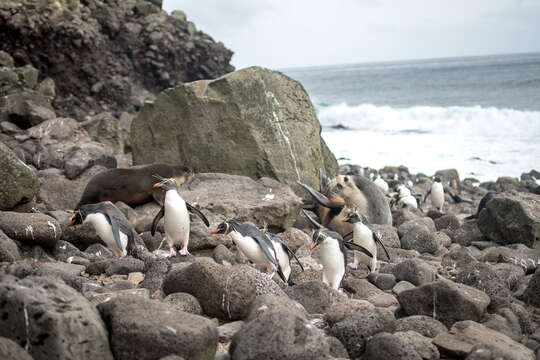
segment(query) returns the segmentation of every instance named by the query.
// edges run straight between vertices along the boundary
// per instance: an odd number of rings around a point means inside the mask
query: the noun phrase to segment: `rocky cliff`
[[[42,0],[12,1],[0,0],[0,49],[12,56],[16,67],[31,65],[39,71],[39,81],[50,77],[56,85],[56,94],[53,105],[58,115],[83,119],[84,115],[106,111],[120,112],[137,110],[146,97],[180,83],[203,79],[212,79],[234,70],[229,63],[233,53],[196,28],[194,24],[186,19],[186,15],[178,10],[169,15],[161,9],[161,1],[127,0]]]

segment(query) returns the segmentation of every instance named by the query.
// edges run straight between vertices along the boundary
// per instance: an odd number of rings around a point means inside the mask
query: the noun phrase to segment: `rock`
[[[442,353],[452,356],[464,357],[471,353],[474,347],[481,344],[494,347],[500,353],[509,358],[519,360],[534,360],[534,355],[533,351],[514,341],[505,335],[493,330],[473,321],[461,321],[453,325],[449,332],[439,334],[433,341]]]
[[[448,331],[448,328],[444,324],[430,316],[420,315],[415,315],[401,318],[396,321],[396,331],[401,332],[406,332],[413,331],[422,335],[429,338],[434,338],[440,333]]]
[[[490,310],[508,306],[512,295],[509,288],[506,284],[505,279],[501,277],[493,270],[491,265],[486,263],[476,263],[470,265],[456,276],[456,282],[471,286],[489,295],[491,299],[490,306]]]
[[[523,244],[531,248],[540,249],[540,195],[528,193],[515,193],[514,192],[500,194],[488,202],[485,209],[481,211],[477,223],[480,230],[486,237],[495,242],[502,245],[517,243]]]
[[[299,302],[309,313],[323,314],[326,310],[341,294],[320,281],[312,281],[285,288],[285,293],[292,299]]]
[[[151,252],[158,249],[163,240],[163,238],[160,232],[156,232],[153,237],[150,231],[146,231],[140,234],[140,235],[144,243],[148,250],[149,251]]]
[[[89,134],[94,141],[108,145],[112,148],[114,153],[124,153],[126,149],[130,146],[129,132],[130,130],[131,120],[127,118],[125,122],[121,122],[120,119],[115,118],[111,112],[103,112],[93,117],[81,124],[82,126]]]
[[[373,309],[376,307],[369,302],[365,300],[357,300],[353,299],[346,302],[337,302],[330,305],[326,312],[325,317],[325,321],[331,326],[339,322],[356,313],[361,312],[366,309]]]
[[[100,258],[106,259],[107,258],[112,258],[115,256],[110,249],[109,249],[105,246],[101,244],[91,244],[93,245],[88,246],[84,252],[95,257]]]
[[[401,238],[406,234],[414,229],[416,229],[420,226],[421,227],[425,227],[430,233],[438,230],[435,225],[433,220],[428,217],[423,217],[421,218],[417,218],[406,221],[401,224],[398,228],[398,233]]]
[[[289,228],[279,235],[284,243],[291,249],[291,251],[295,252],[302,246],[307,244],[308,246],[311,241],[311,237],[303,231],[293,227]]]
[[[266,295],[257,296],[255,300],[251,303],[250,308],[246,317],[246,321],[252,320],[268,312],[287,312],[307,319],[308,313],[304,307],[298,302],[293,300],[286,296],[279,296],[268,294]]]
[[[56,95],[56,90],[55,84],[53,79],[49,77],[46,77],[38,86],[38,92],[46,98],[50,100],[54,99]]]
[[[445,229],[455,230],[461,227],[461,224],[458,218],[454,215],[447,214],[449,215],[444,215],[434,220],[434,223],[437,230],[438,231]]]
[[[399,304],[396,298],[391,294],[385,292],[379,289],[373,285],[368,281],[364,279],[350,279],[346,282],[348,282],[349,286],[357,292],[353,295],[353,299],[365,300],[369,302],[378,307],[391,308],[397,308]]]
[[[164,301],[169,303],[175,308],[180,311],[188,312],[189,313],[198,315],[202,315],[202,310],[201,306],[199,302],[193,295],[186,293],[172,293],[165,297]]]
[[[453,230],[448,228],[443,230],[452,240],[452,242],[459,244],[463,246],[470,246],[472,243],[487,240],[484,236],[480,231],[477,226],[477,222],[465,222],[460,228]]]
[[[225,246],[223,244],[219,244],[218,246],[214,248],[214,250],[212,254],[213,259],[219,264],[226,265],[231,265],[235,263],[235,257],[233,253]]]
[[[56,260],[64,262],[71,263],[74,257],[79,257],[88,259],[89,255],[81,251],[76,247],[70,243],[62,240],[59,240],[55,245],[53,249],[53,255]]]
[[[507,247],[494,247],[486,249],[478,259],[479,260],[484,262],[505,263],[522,267],[526,274],[534,273],[537,268],[540,267],[540,249],[532,249],[520,244],[514,244]]]
[[[0,51],[0,66],[5,67],[14,67],[14,64],[13,59],[8,53],[4,51]]]
[[[65,158],[66,159],[65,164],[66,175],[68,179],[73,179],[77,177],[87,169],[95,165],[100,165],[109,168],[114,168],[117,166],[116,159],[113,155],[112,151],[103,144],[95,142],[89,142],[73,147],[66,153]]]
[[[16,156],[14,152],[1,142],[0,143],[0,210],[6,210],[11,209],[21,202],[26,202],[32,200],[39,190],[39,182],[36,173]]]
[[[13,262],[21,259],[20,253],[16,243],[12,240],[0,230],[0,262]]]
[[[392,211],[393,223],[394,227],[398,227],[405,222],[411,220],[423,217],[423,214],[417,209],[406,207],[393,212]]]
[[[255,181],[247,177],[242,176],[211,173],[197,175],[187,187],[181,191],[183,198],[192,204],[196,203],[205,214],[209,212],[215,214],[218,219],[230,219],[234,218],[241,222],[248,221],[261,226],[265,223],[271,231],[287,228],[291,226],[301,205],[301,199],[295,195],[288,186],[268,178],[261,178]]]
[[[418,286],[419,285],[426,284],[435,281],[437,278],[437,274],[435,270],[425,262],[419,259],[408,259],[399,263],[392,271],[397,281],[401,281],[404,280]]]
[[[540,271],[538,268],[529,282],[529,283],[523,294],[522,299],[528,304],[533,306],[540,307]]]
[[[250,67],[232,73],[215,80],[189,83],[163,91],[152,104],[145,104],[133,122],[131,132],[134,164],[141,164],[161,161],[180,164],[204,171],[222,172],[247,176],[255,178],[266,177],[274,178],[300,191],[296,181],[301,180],[311,186],[317,184],[317,169],[321,168],[332,174],[337,172],[337,163],[330,154],[324,154],[326,149],[320,136],[320,125],[308,96],[301,84],[277,72],[256,67]],[[209,146],[208,151],[198,151],[201,142]],[[234,144],[225,139],[235,138]],[[325,157],[332,162],[326,165]],[[151,127],[153,136],[148,136]],[[181,128],[172,124],[182,124]],[[238,124],[242,124],[240,134]]]
[[[452,188],[457,189],[459,185],[460,181],[459,175],[457,170],[455,169],[446,169],[444,170],[440,170],[436,172],[434,176],[437,176],[441,178],[443,183],[449,184]]]
[[[415,285],[407,281],[401,280],[403,281],[400,281],[393,287],[392,292],[397,295],[403,291],[406,290],[411,289],[415,287]]]
[[[436,346],[432,344],[432,339],[426,337],[414,331],[408,331],[404,332],[397,332],[393,334],[406,344],[411,348],[418,353],[422,359],[431,360],[438,360],[440,356],[439,352]]]
[[[486,309],[490,302],[489,296],[483,292],[467,285],[459,284],[442,278],[437,281],[422,285],[413,289],[402,291],[398,296],[398,300],[406,314],[411,315],[424,315],[431,316],[437,319],[447,326],[451,326],[455,322],[463,320],[472,320],[479,321],[482,317]],[[455,310],[460,308],[460,312]]]
[[[377,232],[380,238],[384,245],[388,248],[400,248],[401,244],[399,238],[396,228],[390,225],[386,225],[372,224],[373,230]],[[377,244],[377,254],[382,254],[385,252],[380,245],[381,244]]]
[[[173,268],[167,275],[163,284],[163,291],[167,294],[178,292],[186,292],[195,296],[200,302],[205,314],[224,320],[239,320],[244,318],[250,305],[258,294],[273,292],[283,294],[278,286],[272,281],[267,282],[262,278],[266,277],[257,271],[245,265],[235,266],[226,266],[217,264],[211,259],[202,258],[186,267],[178,269]]]
[[[0,282],[0,302],[4,313],[0,319],[0,335],[14,340],[20,345],[25,348],[34,359],[67,358],[90,359],[113,359],[110,349],[107,332],[98,312],[84,297],[61,281],[40,277],[27,277],[23,281],[9,276],[4,276]]]
[[[171,268],[171,264],[169,260],[165,259],[159,259],[159,258],[149,262],[145,264],[146,270],[145,277],[143,281],[140,286],[149,289],[151,293],[162,289],[163,282],[167,274]]]
[[[0,358],[7,360],[33,360],[31,356],[18,344],[12,340],[4,337],[0,337]]]
[[[9,121],[14,123],[22,129],[27,129],[44,121],[57,117],[54,110],[45,96],[41,95],[38,91],[26,90],[25,91],[7,95],[4,99],[3,114],[0,119]]]
[[[522,337],[521,332],[519,328],[519,323],[517,328],[512,326],[512,324],[504,317],[498,314],[486,314],[481,324],[491,329],[506,335],[515,341],[519,343]]]
[[[233,337],[229,351],[232,360],[278,359],[287,360],[329,359],[329,344],[323,332],[316,328],[303,318],[289,313],[277,312],[270,312],[262,315],[243,326]]]
[[[416,225],[412,228],[400,239],[402,248],[408,250],[416,250],[421,253],[425,253],[436,254],[439,248],[439,244],[436,237],[435,237],[434,233],[428,231],[427,227],[423,226]]]
[[[460,271],[470,265],[479,262],[472,255],[470,249],[465,247],[458,246],[458,247],[452,249],[446,254],[442,257],[441,265],[447,267]]]
[[[342,342],[351,358],[357,358],[363,354],[365,350],[367,341],[369,337],[381,332],[393,332],[395,328],[395,319],[392,313],[386,310],[378,308],[366,309],[356,313],[348,317],[344,320],[333,325],[329,333],[339,339]]]
[[[222,325],[217,328],[219,336],[219,342],[222,343],[227,343],[231,341],[233,337],[242,327],[245,323],[246,322],[239,320],[241,321],[236,321],[228,323]]]
[[[414,349],[414,347],[407,341],[396,335],[385,332],[381,332],[370,338],[367,342],[365,354],[366,358],[374,360],[421,360],[422,358]]]
[[[503,263],[500,263],[492,265],[492,269],[498,274],[500,278],[504,279],[507,287],[512,291],[514,291],[517,289],[520,279],[524,277],[525,273],[524,269],[519,266],[512,264]]]
[[[62,230],[56,219],[44,214],[36,213],[20,213],[5,211],[0,213],[0,228],[6,235],[15,240],[20,241],[28,245],[40,245],[48,247],[52,247],[62,236]]]
[[[202,317],[177,310],[169,304],[140,297],[129,297],[125,296],[113,299],[97,306],[109,330],[112,350],[116,360],[129,359],[158,359],[170,354],[175,354],[188,359],[213,359],[217,346],[218,334],[215,324],[210,320]]]
[[[384,290],[389,290],[393,288],[396,284],[396,279],[394,275],[393,274],[389,274],[375,273],[373,272],[368,275],[368,281],[378,287],[379,289]]]
[[[140,272],[144,271],[144,263],[142,261],[128,256],[123,258],[117,258],[115,257],[102,260],[91,263],[86,269],[87,272],[92,275],[97,275],[105,273],[106,275],[110,276],[114,274],[121,274],[126,275],[133,272]]]
[[[135,297],[139,296],[148,299],[150,296],[148,289],[139,288],[137,289],[126,289],[109,292],[95,293],[97,292],[89,291],[85,292],[84,295],[92,304],[97,305],[107,302],[118,297],[125,297],[123,296]]]

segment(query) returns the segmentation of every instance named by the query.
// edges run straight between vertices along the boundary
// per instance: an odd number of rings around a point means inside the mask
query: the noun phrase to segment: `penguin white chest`
[[[183,245],[189,239],[190,223],[189,214],[184,199],[174,190],[170,190],[166,193],[164,205],[165,206],[164,225],[165,233],[169,241],[171,241],[175,244]]]
[[[275,268],[275,267],[266,256],[264,252],[256,240],[248,236],[244,236],[236,231],[232,231],[230,234],[234,242],[239,248],[242,252],[248,258],[259,267],[269,267]],[[273,250],[271,248],[270,252],[273,254]]]
[[[377,247],[375,242],[373,239],[373,234],[371,230],[364,224],[360,223],[355,223],[353,233],[353,242],[365,248],[369,251],[376,257]]]
[[[288,255],[281,244],[277,241],[271,240],[274,248],[276,252],[278,262],[286,279],[288,279],[291,272],[290,261],[290,259]]]
[[[443,185],[439,182],[434,182],[431,188],[431,201],[433,206],[439,209],[443,206],[444,202],[444,192]]]
[[[107,220],[104,214],[100,213],[93,213],[86,216],[84,223],[88,222],[92,224],[95,230],[98,235],[109,248],[117,255],[127,255],[127,247],[128,239],[126,234],[119,230],[120,242],[123,248],[119,248],[114,238],[111,226]]]
[[[377,177],[377,178],[374,182],[385,194],[388,193],[389,187],[385,180],[380,177]]]
[[[338,289],[345,273],[345,262],[344,255],[340,248],[339,243],[336,239],[327,238],[321,243],[320,258],[321,263],[323,266],[323,272],[324,274],[323,281],[333,288]]]

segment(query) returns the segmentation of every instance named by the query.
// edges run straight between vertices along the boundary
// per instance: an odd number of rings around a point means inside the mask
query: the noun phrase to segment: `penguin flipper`
[[[375,231],[372,232],[373,236],[373,240],[377,243],[379,243],[385,252],[388,259],[389,260],[391,260],[390,256],[385,246],[379,236]]]
[[[157,214],[153,220],[151,230],[151,235],[154,236],[156,231],[157,226],[161,218],[164,217],[165,212],[165,208],[163,205],[160,210]]]
[[[302,209],[310,211],[314,211],[318,208],[317,204],[303,204],[302,207]]]
[[[351,232],[348,233],[343,236],[343,240],[347,241],[351,241],[353,237],[354,234],[352,230]]]
[[[372,258],[374,257],[372,253],[368,250],[362,246],[352,242],[343,242],[344,246],[351,250],[355,250],[359,251]]]
[[[302,264],[301,263],[297,257],[292,251],[285,243],[281,242],[281,244],[284,249],[289,255],[290,256],[294,257],[297,262],[301,268],[303,272],[305,271]]]
[[[205,215],[198,209],[187,202],[186,201],[186,206],[189,212],[196,214],[205,224],[208,228],[209,224],[209,222]]]
[[[115,219],[108,214],[107,213],[103,213],[106,218],[111,226],[111,228],[115,242],[120,250],[124,250],[123,249],[120,238],[120,233],[119,226]]]
[[[431,193],[431,187],[428,192],[426,194],[424,198],[422,203],[425,203],[427,199],[427,198]]]

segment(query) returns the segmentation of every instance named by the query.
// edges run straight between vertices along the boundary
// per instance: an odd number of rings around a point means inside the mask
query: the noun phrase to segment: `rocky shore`
[[[446,191],[443,213],[434,209],[429,199],[419,208],[393,206],[391,225],[372,225],[391,255],[389,260],[379,248],[379,270],[371,274],[366,264],[346,271],[346,282],[356,293],[337,291],[323,283],[319,251],[309,251],[312,229],[299,212],[306,194],[295,184],[298,179],[318,189],[317,169],[324,169],[327,174],[360,175],[368,178],[378,170],[352,165],[339,166],[320,136],[320,125],[310,101],[301,84],[277,72],[254,67],[229,74],[231,52],[202,33],[179,12],[170,16],[160,10],[160,1],[89,1],[0,2],[0,192],[0,359],[366,359],[540,359],[540,200],[537,170],[522,175],[520,179],[504,177],[478,186],[473,179],[460,179],[457,170],[447,169],[436,172],[449,191],[472,203],[456,200]],[[192,217],[189,255],[168,258],[161,222],[154,237],[149,230],[160,205],[152,202],[137,206],[115,203],[136,231],[137,251],[123,258],[115,257],[89,224],[67,228],[67,223],[90,178],[106,169],[161,161],[194,167],[201,171],[179,192],[187,201],[201,209],[213,228],[223,220],[234,218],[277,233],[299,259],[305,270],[291,260],[293,286],[288,286],[276,275],[272,280],[255,268],[226,235],[212,235],[197,217]],[[423,199],[434,181],[430,175],[410,174],[406,166],[388,166],[377,171],[392,185],[405,184]],[[468,219],[488,190],[497,192],[475,219]]]

